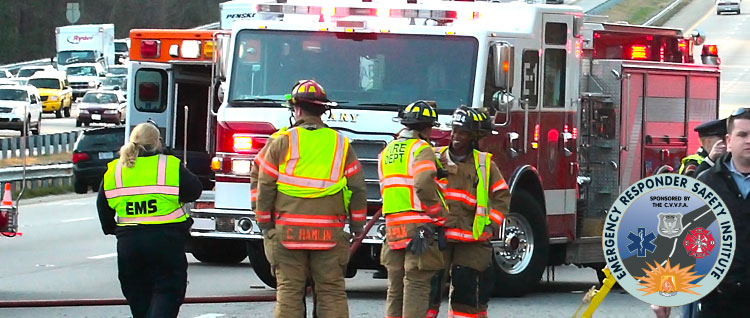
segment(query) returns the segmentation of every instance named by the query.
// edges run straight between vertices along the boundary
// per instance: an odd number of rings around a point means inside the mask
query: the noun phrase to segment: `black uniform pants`
[[[129,230],[119,234],[117,245],[119,277],[123,294],[127,300],[134,318],[160,318],[177,317],[180,307],[184,300],[187,283],[187,262],[185,254],[185,247],[187,235],[184,230],[159,228],[153,229],[145,228]]]
[[[698,316],[701,318],[715,318],[738,317],[747,317],[750,312],[750,296],[745,292],[734,291],[724,292],[719,292],[715,290],[701,300],[701,309]]]

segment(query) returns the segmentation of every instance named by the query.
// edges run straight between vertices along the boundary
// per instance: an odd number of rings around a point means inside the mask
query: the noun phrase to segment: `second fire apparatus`
[[[533,289],[547,265],[571,264],[600,268],[604,263],[600,238],[607,210],[620,191],[642,177],[677,168],[680,159],[700,146],[693,129],[697,124],[717,117],[719,72],[718,66],[693,64],[693,44],[703,37],[685,38],[680,30],[611,24],[584,17],[579,7],[520,3],[424,1],[420,3],[313,1],[235,1],[222,3],[222,28],[228,31],[135,30],[131,32],[131,108],[128,112],[128,127],[151,118],[164,128],[165,142],[178,156],[186,157],[190,169],[202,175],[207,191],[191,211],[194,254],[203,261],[232,262],[241,260],[245,243],[255,272],[267,285],[276,286],[263,252],[262,238],[250,206],[249,174],[252,160],[272,133],[292,122],[283,97],[299,79],[316,79],[340,105],[326,116],[326,124],[348,136],[364,167],[368,189],[368,215],[374,215],[381,203],[376,167],[378,154],[401,126],[392,120],[407,103],[419,99],[436,100],[442,129],[433,134],[436,145],[448,143],[450,115],[459,104],[488,110],[494,115],[497,134],[482,140],[482,149],[492,152],[513,193],[504,233],[493,240],[498,295],[521,295]],[[351,259],[349,277],[359,269],[379,269],[379,253],[385,225],[380,219],[365,237],[363,245]],[[716,60],[715,47],[704,45],[707,60]]]

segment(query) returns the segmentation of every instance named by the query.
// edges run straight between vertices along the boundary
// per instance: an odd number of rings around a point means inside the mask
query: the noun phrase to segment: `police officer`
[[[256,158],[259,168],[255,214],[260,228],[264,231],[264,244],[266,257],[273,269],[277,282],[277,302],[274,317],[305,317],[304,305],[300,300],[304,295],[308,275],[314,283],[317,300],[317,316],[322,317],[349,317],[345,286],[344,275],[348,261],[351,235],[343,230],[348,217],[352,233],[356,235],[362,231],[366,217],[366,190],[361,166],[347,138],[324,125],[320,117],[337,103],[329,101],[322,86],[312,80],[304,80],[297,83],[288,97],[288,103],[296,120],[292,127],[274,137]]]
[[[162,148],[158,128],[150,123],[142,123],[133,128],[128,142],[120,150],[120,158],[109,163],[98,194],[97,207],[102,228],[106,235],[116,235],[119,276],[122,291],[130,306],[133,317],[177,317],[186,292],[187,276],[187,261],[185,255],[185,246],[192,220],[182,208],[183,204],[198,199],[203,188],[198,178],[185,167],[178,158],[160,153]]]
[[[437,317],[442,293],[449,273],[451,280],[449,317],[487,317],[487,307],[494,280],[491,264],[492,250],[489,240],[494,232],[499,230],[509,209],[510,195],[508,187],[497,166],[492,160],[491,154],[477,150],[479,139],[494,130],[491,120],[483,113],[462,105],[453,113],[451,141],[449,146],[436,149],[441,163],[448,173],[446,180],[441,180],[441,185],[445,184],[445,197],[448,207],[445,224],[445,235],[448,242],[447,247],[443,252],[445,263],[445,271],[438,275],[440,284],[434,284],[431,297],[431,306],[427,318]]]
[[[693,129],[698,133],[701,146],[696,153],[683,158],[678,173],[694,177],[697,177],[699,173],[712,167],[717,159],[726,152],[726,145],[724,139],[727,132],[726,127],[726,118],[719,120],[713,120],[700,124]]]
[[[428,141],[433,126],[437,124],[437,112],[428,102],[420,100],[410,104],[399,114],[400,122],[407,128],[400,131],[395,140],[388,144],[379,156],[380,187],[383,200],[382,210],[386,223],[386,239],[381,252],[381,264],[385,266],[388,272],[388,287],[386,305],[386,317],[422,318],[426,316],[429,304],[430,284],[433,277],[443,266],[444,261],[434,236],[435,226],[442,225],[443,207],[436,178],[437,170],[434,152]]]

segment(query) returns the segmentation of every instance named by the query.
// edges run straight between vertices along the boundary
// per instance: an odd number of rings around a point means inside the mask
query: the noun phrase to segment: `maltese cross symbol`
[[[626,246],[630,252],[638,251],[636,252],[637,257],[646,257],[646,251],[653,253],[656,248],[656,245],[652,243],[656,236],[653,232],[645,233],[646,229],[642,227],[638,229],[638,235],[632,232],[628,234],[627,238],[632,242]]]

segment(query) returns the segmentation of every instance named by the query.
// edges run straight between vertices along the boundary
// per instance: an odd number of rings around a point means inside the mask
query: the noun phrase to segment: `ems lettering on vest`
[[[398,143],[391,148],[385,154],[385,158],[384,156],[383,160],[385,164],[389,164],[397,161],[402,162],[403,162],[404,153],[406,148],[406,144],[404,143]]]
[[[126,202],[126,215],[138,215],[154,213],[157,211],[156,199],[149,200],[130,202]]]

